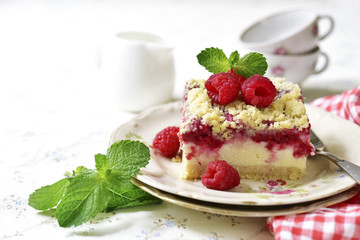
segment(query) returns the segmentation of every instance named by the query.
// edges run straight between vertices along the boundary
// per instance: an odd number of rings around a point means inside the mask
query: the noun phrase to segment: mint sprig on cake
[[[253,52],[248,53],[241,57],[237,51],[231,52],[229,59],[222,50],[218,48],[210,47],[212,48],[207,48],[199,53],[197,57],[199,64],[203,66],[210,72],[215,74],[225,72],[232,70],[238,75],[248,78],[256,74],[264,75],[268,67],[266,59],[261,53]]]

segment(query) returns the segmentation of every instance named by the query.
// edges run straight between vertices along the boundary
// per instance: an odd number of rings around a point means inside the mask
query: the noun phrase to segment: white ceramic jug
[[[172,46],[168,45],[163,38],[154,34],[143,32],[121,32],[115,34],[105,41],[102,47],[100,61],[100,65],[102,80],[106,85],[112,100],[115,104],[121,110],[137,112],[145,109],[151,106],[167,102],[171,100],[173,95],[174,77],[174,63],[172,50]]]

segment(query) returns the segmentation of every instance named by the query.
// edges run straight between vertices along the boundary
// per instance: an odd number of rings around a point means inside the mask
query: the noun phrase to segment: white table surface
[[[38,212],[27,205],[28,195],[37,188],[54,182],[62,178],[65,171],[69,171],[80,165],[93,167],[95,153],[105,153],[111,133],[116,127],[132,118],[136,114],[119,111],[114,102],[110,102],[97,67],[96,52],[104,36],[113,30],[143,30],[160,33],[173,40],[176,71],[174,99],[181,98],[185,81],[192,77],[203,77],[209,74],[197,64],[195,56],[202,48],[214,46],[224,49],[227,53],[240,48],[238,38],[241,31],[252,22],[275,11],[297,8],[308,8],[323,14],[330,14],[335,18],[336,24],[333,34],[319,45],[330,57],[330,66],[325,72],[308,78],[303,84],[304,94],[310,98],[332,92],[340,92],[360,84],[360,28],[359,1],[353,0],[290,1],[282,0],[272,1],[258,0],[248,1],[225,0],[221,1],[181,0],[137,0],[127,1],[123,0],[41,1],[0,0],[0,107],[1,111],[0,138],[0,239],[50,239],[82,239],[86,238],[107,239],[187,239],[273,239],[265,225],[266,218],[248,218],[219,216],[180,207],[168,203],[125,209],[109,214],[100,214],[93,223],[88,223],[76,228],[65,229],[58,227],[55,219]]]

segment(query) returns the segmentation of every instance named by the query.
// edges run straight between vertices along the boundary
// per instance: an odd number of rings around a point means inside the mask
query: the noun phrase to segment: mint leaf
[[[236,64],[239,60],[240,56],[238,52],[237,51],[233,51],[235,52],[232,52],[229,59],[231,66],[231,68],[234,68]]]
[[[48,185],[38,189],[29,196],[29,206],[30,206],[37,210],[47,210],[57,206],[64,194],[66,189],[70,183],[68,179],[66,178],[65,178],[51,185]]]
[[[80,166],[71,172],[66,172],[65,174],[67,177],[51,185],[44,186],[39,189],[35,190],[32,194],[29,195],[28,204],[32,207],[37,210],[47,210],[56,207],[61,200],[64,195],[66,190],[70,183],[70,182],[74,176],[80,174],[84,172],[91,171],[87,167]]]
[[[256,74],[263,75],[264,75],[267,69],[268,65],[266,61],[266,59],[262,54],[254,52],[252,52],[247,54],[240,58],[233,69],[235,73],[246,78],[248,78]]]
[[[96,154],[95,157],[95,164],[96,170],[100,173],[105,173],[108,168],[109,168],[108,165],[108,160],[106,155],[100,154]]]
[[[75,176],[70,183],[66,191],[65,195],[63,199],[58,206],[56,212],[56,217],[60,226],[63,227],[77,226],[91,219],[101,212],[105,209],[109,200],[109,194],[105,186],[103,178],[100,177],[99,174],[94,171],[89,171]]]
[[[150,159],[150,152],[148,147],[144,143],[137,141],[126,140],[122,140],[113,144],[107,151],[108,164],[108,168],[111,170],[112,174],[116,174],[117,178],[124,181],[130,181],[131,177],[135,176],[141,167],[145,167],[148,163]]]
[[[116,186],[109,186],[108,188],[111,193],[110,198],[110,200],[106,209],[107,212],[115,210],[122,208],[137,206],[161,202],[161,200],[144,191],[136,186],[132,184],[124,188],[119,188]]]
[[[217,73],[226,72],[230,70],[231,70],[231,63],[224,53],[221,49],[215,48],[211,47],[213,48],[207,48],[199,53],[197,56],[198,61],[200,65],[204,66],[208,71],[215,74]]]

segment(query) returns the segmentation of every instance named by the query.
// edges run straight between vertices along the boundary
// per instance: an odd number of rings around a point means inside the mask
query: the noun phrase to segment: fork
[[[311,129],[310,134],[310,140],[313,145],[314,145],[316,152],[316,154],[322,155],[328,158],[329,159],[348,174],[350,176],[359,184],[360,184],[360,166],[354,164],[350,162],[340,158],[331,153],[324,151],[325,147],[324,143],[321,140]]]

